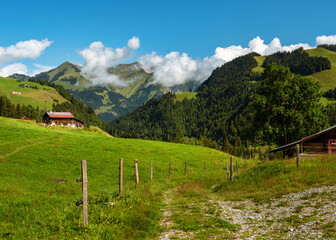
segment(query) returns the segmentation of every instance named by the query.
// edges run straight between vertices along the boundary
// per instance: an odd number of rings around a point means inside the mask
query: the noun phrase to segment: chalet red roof
[[[75,119],[75,117],[71,114],[73,113],[67,112],[47,112],[46,114],[51,118],[66,118]]]

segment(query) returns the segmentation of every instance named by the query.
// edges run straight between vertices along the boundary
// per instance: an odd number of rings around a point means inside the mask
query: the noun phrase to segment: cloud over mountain
[[[321,36],[316,37],[316,41],[317,45],[326,44],[336,44],[336,35],[332,35],[328,36],[323,35]]]
[[[208,78],[214,69],[235,58],[252,52],[256,52],[262,55],[268,55],[280,51],[292,51],[301,47],[305,49],[312,48],[306,43],[301,43],[288,46],[282,46],[280,41],[278,38],[274,38],[269,44],[265,44],[263,40],[258,36],[249,42],[248,47],[244,48],[240,46],[233,45],[225,48],[217,47],[213,56],[202,59],[194,59],[188,56],[187,53],[172,52],[164,56],[160,56],[154,53],[142,56],[139,58],[139,62],[147,72],[154,72],[154,83],[159,83],[166,87],[170,87],[175,85],[182,84],[192,80],[202,82]]]
[[[118,76],[107,73],[108,68],[112,67],[123,61],[124,61],[132,57],[134,53],[134,51],[140,47],[140,42],[138,37],[134,37],[128,40],[128,45],[125,47],[114,49],[110,47],[106,47],[102,42],[95,42],[91,43],[89,47],[77,52],[82,56],[84,60],[84,65],[82,66],[81,73],[83,76],[91,81],[93,85],[97,85],[112,84],[119,86],[125,86],[128,84],[119,79]]]
[[[0,71],[0,76],[4,76],[6,77],[11,75],[15,73],[22,74],[27,74],[28,70],[26,66],[27,65],[25,65],[21,63],[13,63],[15,64],[10,64],[6,66],[1,68]]]

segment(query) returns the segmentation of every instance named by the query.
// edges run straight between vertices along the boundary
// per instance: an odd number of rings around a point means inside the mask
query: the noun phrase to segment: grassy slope
[[[267,201],[271,198],[280,196],[287,193],[301,191],[313,187],[324,185],[332,185],[336,184],[336,175],[334,174],[336,170],[336,155],[327,155],[316,158],[308,158],[300,160],[300,168],[297,169],[295,159],[273,161],[261,164],[245,172],[235,179],[234,184],[228,184],[225,182],[216,189],[220,192],[229,200],[242,200],[247,198],[251,198],[258,202],[262,202]]]
[[[66,101],[56,90],[50,87],[46,86],[42,86],[36,83],[28,82],[30,83],[24,82],[19,82],[15,79],[7,78],[0,77],[0,95],[5,95],[12,103],[16,104],[21,103],[19,104],[29,105],[29,104],[35,107],[39,106],[40,109],[44,109],[51,110],[55,99],[61,103]],[[32,86],[37,86],[39,89],[22,88],[18,86],[21,84],[26,84]],[[14,90],[22,93],[20,94],[10,94]]]
[[[262,66],[263,63],[266,57],[267,56],[256,56],[254,57],[257,62],[258,62],[258,66],[252,69],[252,71],[257,72],[263,72],[264,68]]]
[[[299,170],[296,166],[296,160],[292,159],[288,160],[281,160],[262,163],[248,169],[243,169],[240,174],[235,176],[232,183],[228,179],[224,179],[220,185],[211,187],[213,183],[209,183],[202,181],[195,181],[182,184],[176,188],[171,198],[170,207],[172,211],[171,215],[174,223],[173,228],[178,234],[171,236],[177,238],[180,236],[176,230],[181,230],[185,232],[184,236],[189,236],[192,234],[194,239],[244,239],[254,234],[257,239],[288,239],[286,226],[301,228],[305,224],[315,223],[314,229],[319,231],[323,234],[322,239],[336,239],[335,229],[336,223],[334,219],[327,216],[318,216],[319,211],[327,205],[321,206],[319,201],[313,199],[314,193],[302,196],[300,199],[311,199],[307,202],[287,212],[291,215],[280,215],[282,206],[287,206],[288,202],[284,201],[272,207],[270,203],[274,202],[280,196],[293,192],[300,192],[304,190],[325,185],[336,185],[336,177],[335,173],[336,169],[336,155],[326,155],[317,158],[305,159],[301,159]],[[267,220],[258,218],[257,222],[262,224],[268,235],[255,235],[258,227],[251,217],[245,227],[248,226],[251,230],[237,236],[236,231],[241,228],[240,221],[236,222],[232,221],[233,216],[225,214],[222,210],[218,210],[217,202],[230,201],[227,206],[233,205],[234,212],[231,214],[239,214],[244,211],[248,214],[247,199],[254,200],[256,205],[262,206],[263,204],[271,209],[277,214],[277,219],[267,217]],[[332,202],[328,203],[329,207],[336,198],[332,197],[335,192],[315,194],[323,199],[327,193]],[[274,220],[277,224],[277,228],[267,228]],[[257,213],[261,210],[256,208],[252,210]],[[307,213],[311,208],[315,209],[311,213]]]
[[[294,159],[268,162],[254,166],[255,162],[245,161],[239,162],[240,168],[239,175],[235,175],[232,184],[225,176],[225,172],[220,170],[220,161],[225,165],[229,158],[227,154],[206,148],[186,145],[130,139],[121,139],[111,138],[94,129],[89,131],[60,128],[44,128],[26,121],[0,118],[0,238],[8,235],[15,239],[27,238],[32,239],[114,239],[135,239],[156,237],[161,229],[157,224],[161,216],[160,211],[162,207],[162,194],[166,189],[180,185],[177,196],[174,196],[175,208],[173,215],[175,223],[189,232],[199,229],[205,229],[207,233],[215,231],[234,232],[236,227],[218,218],[210,219],[201,215],[191,219],[189,215],[184,213],[186,202],[198,204],[214,193],[221,200],[240,200],[251,198],[258,202],[263,202],[286,193],[299,191],[316,186],[336,184],[336,173],[335,155],[301,160],[299,170]],[[89,216],[89,228],[81,228],[81,207],[76,207],[75,202],[81,199],[81,185],[74,181],[80,176],[80,159],[86,159],[88,168]],[[123,197],[118,196],[118,161],[120,157],[124,157],[124,172],[125,192]],[[133,171],[133,158],[138,158],[141,188],[134,188]],[[150,161],[154,166],[154,183],[149,183]],[[184,176],[184,160],[188,160],[188,177]],[[168,163],[172,161],[172,177],[168,179]],[[56,183],[54,179],[63,179],[65,183]],[[207,173],[204,174],[204,162],[207,163]],[[194,208],[201,209],[202,214],[204,205]],[[113,202],[115,206],[111,206],[108,202]]]
[[[155,236],[159,229],[157,222],[159,220],[161,195],[163,190],[187,180],[196,179],[207,177],[212,179],[223,175],[219,170],[220,160],[224,164],[230,157],[226,154],[215,150],[195,146],[139,140],[110,138],[101,133],[61,128],[45,128],[26,121],[0,118],[0,235],[9,233],[12,238],[47,239],[101,238],[110,239],[141,238]],[[89,216],[90,227],[85,229],[80,228],[81,222],[81,207],[76,207],[75,202],[81,199],[81,184],[76,183],[75,179],[81,176],[80,159],[86,159],[88,168]],[[116,194],[118,190],[118,162],[120,157],[124,157],[124,173],[125,195],[121,198]],[[138,158],[140,181],[141,185],[140,189],[135,189],[133,177],[133,158]],[[150,161],[154,166],[154,182],[149,185],[150,173]],[[184,160],[188,160],[188,179],[184,175]],[[172,162],[172,178],[168,179],[168,162]],[[207,162],[207,175],[203,174],[203,161]],[[65,183],[57,183],[53,179],[63,179]],[[107,202],[113,202],[117,206],[111,207]]]
[[[177,93],[176,96],[176,101],[182,101],[184,99],[188,99],[188,100],[196,98],[197,92],[180,92],[182,93]]]
[[[336,52],[330,51],[323,48],[316,48],[314,49],[306,50],[309,54],[311,56],[318,56],[325,57],[329,59],[331,63],[331,69],[329,70],[325,70],[321,72],[316,73],[309,76],[307,77],[310,77],[321,84],[321,89],[323,90],[327,90],[336,88]]]

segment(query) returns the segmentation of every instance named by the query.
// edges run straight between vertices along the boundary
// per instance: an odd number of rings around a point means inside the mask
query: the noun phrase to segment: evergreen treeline
[[[335,100],[336,98],[336,87],[335,89],[331,89],[323,93],[323,97],[324,97]]]
[[[327,105],[327,107],[328,121],[332,126],[336,125],[336,105],[335,103],[331,103]],[[335,89],[331,89],[323,93],[323,97],[325,97],[331,100],[335,100],[336,98],[336,87]]]
[[[317,46],[331,51],[332,51],[336,52],[336,44],[321,44],[323,45],[319,45]]]
[[[291,52],[278,52],[274,54],[267,56],[264,61],[262,66],[265,67],[269,64],[274,63],[284,66],[289,68],[291,72],[303,76],[309,75],[318,72],[331,68],[331,63],[327,58],[319,57],[310,57],[308,53],[303,50],[303,47]]]
[[[35,108],[30,105],[27,106],[19,104],[16,105],[12,103],[11,102],[6,96],[0,96],[0,116],[14,118],[23,118],[21,117],[29,118],[38,122],[41,122],[44,111],[39,110],[39,107]]]

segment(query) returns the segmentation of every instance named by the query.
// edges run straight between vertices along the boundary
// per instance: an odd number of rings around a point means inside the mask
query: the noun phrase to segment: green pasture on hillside
[[[301,160],[300,169],[296,168],[295,159],[264,162],[256,160],[241,160],[234,157],[234,163],[238,162],[240,168],[238,176],[234,167],[235,173],[232,184],[227,177],[225,168],[230,156],[226,153],[203,147],[134,139],[120,139],[111,137],[97,128],[83,129],[71,129],[60,127],[42,127],[31,121],[17,120],[0,117],[0,238],[21,239],[132,239],[157,238],[163,229],[158,223],[163,218],[161,210],[164,206],[164,194],[169,189],[177,187],[180,194],[175,197],[184,201],[199,202],[209,194],[216,195],[219,200],[237,200],[252,199],[258,202],[265,202],[271,198],[317,186],[336,184],[336,155]],[[82,206],[77,207],[75,203],[82,199],[81,190],[81,183],[76,183],[76,179],[81,177],[81,159],[87,160],[88,177],[89,215],[89,227],[82,228]],[[234,231],[238,226],[216,219],[212,222],[204,215],[199,221],[198,229],[204,229],[208,232],[215,231],[217,225],[224,231]],[[182,214],[184,210],[183,205],[177,206],[174,220],[180,227],[193,220]],[[124,195],[118,195],[119,158],[124,158]],[[140,186],[136,189],[134,181],[134,159],[138,159],[140,182]],[[150,162],[154,163],[153,182],[150,182]],[[172,165],[171,179],[167,178],[170,161]],[[188,164],[188,175],[184,175],[185,160]],[[186,231],[192,231],[193,225],[186,225]],[[204,163],[206,163],[206,170],[204,173]]]
[[[18,104],[18,103],[26,105],[32,105],[35,109],[38,105],[41,110],[45,108],[48,110],[52,110],[52,104],[57,102],[61,103],[67,100],[61,96],[54,88],[46,86],[41,86],[40,84],[31,82],[21,82],[15,79],[7,78],[0,77],[0,94],[5,96],[14,104]],[[35,86],[39,89],[25,88],[19,87],[20,84],[25,84],[31,86]],[[22,93],[20,94],[13,94],[10,92],[15,91]]]
[[[195,179],[211,179],[215,181],[224,177],[224,170],[220,170],[220,161],[224,167],[230,156],[222,152],[207,148],[187,145],[132,139],[121,139],[109,137],[94,129],[88,131],[55,127],[42,127],[28,121],[0,118],[0,236],[9,236],[15,239],[72,239],[76,238],[113,239],[142,238],[156,236],[160,230],[158,223],[160,218],[161,196],[163,191],[178,184]],[[88,171],[89,215],[89,227],[82,229],[82,209],[74,204],[81,199],[81,184],[75,181],[81,174],[81,159],[86,159]],[[118,170],[119,158],[124,158],[124,175],[125,193],[121,198],[118,194]],[[140,180],[140,188],[136,190],[134,182],[134,159],[138,159]],[[150,165],[153,161],[154,170],[153,177],[154,181],[150,185]],[[184,169],[185,159],[188,163],[188,176],[184,177]],[[169,161],[172,163],[171,179],[168,178]],[[206,173],[204,173],[204,162],[206,162]],[[111,207],[111,201],[116,205]]]
[[[178,101],[182,101],[184,99],[190,100],[196,98],[197,92],[183,92],[179,93],[176,93],[176,97],[175,100]]]
[[[257,62],[258,62],[258,66],[252,69],[253,72],[260,72],[260,73],[264,71],[264,68],[262,66],[263,63],[266,57],[267,56],[256,56],[254,57]]]
[[[323,90],[327,90],[336,88],[336,52],[331,51],[323,48],[316,48],[314,49],[306,50],[309,54],[311,56],[315,56],[328,58],[330,60],[331,64],[331,68],[330,70],[326,70],[307,76],[318,82],[321,84],[321,89]]]

